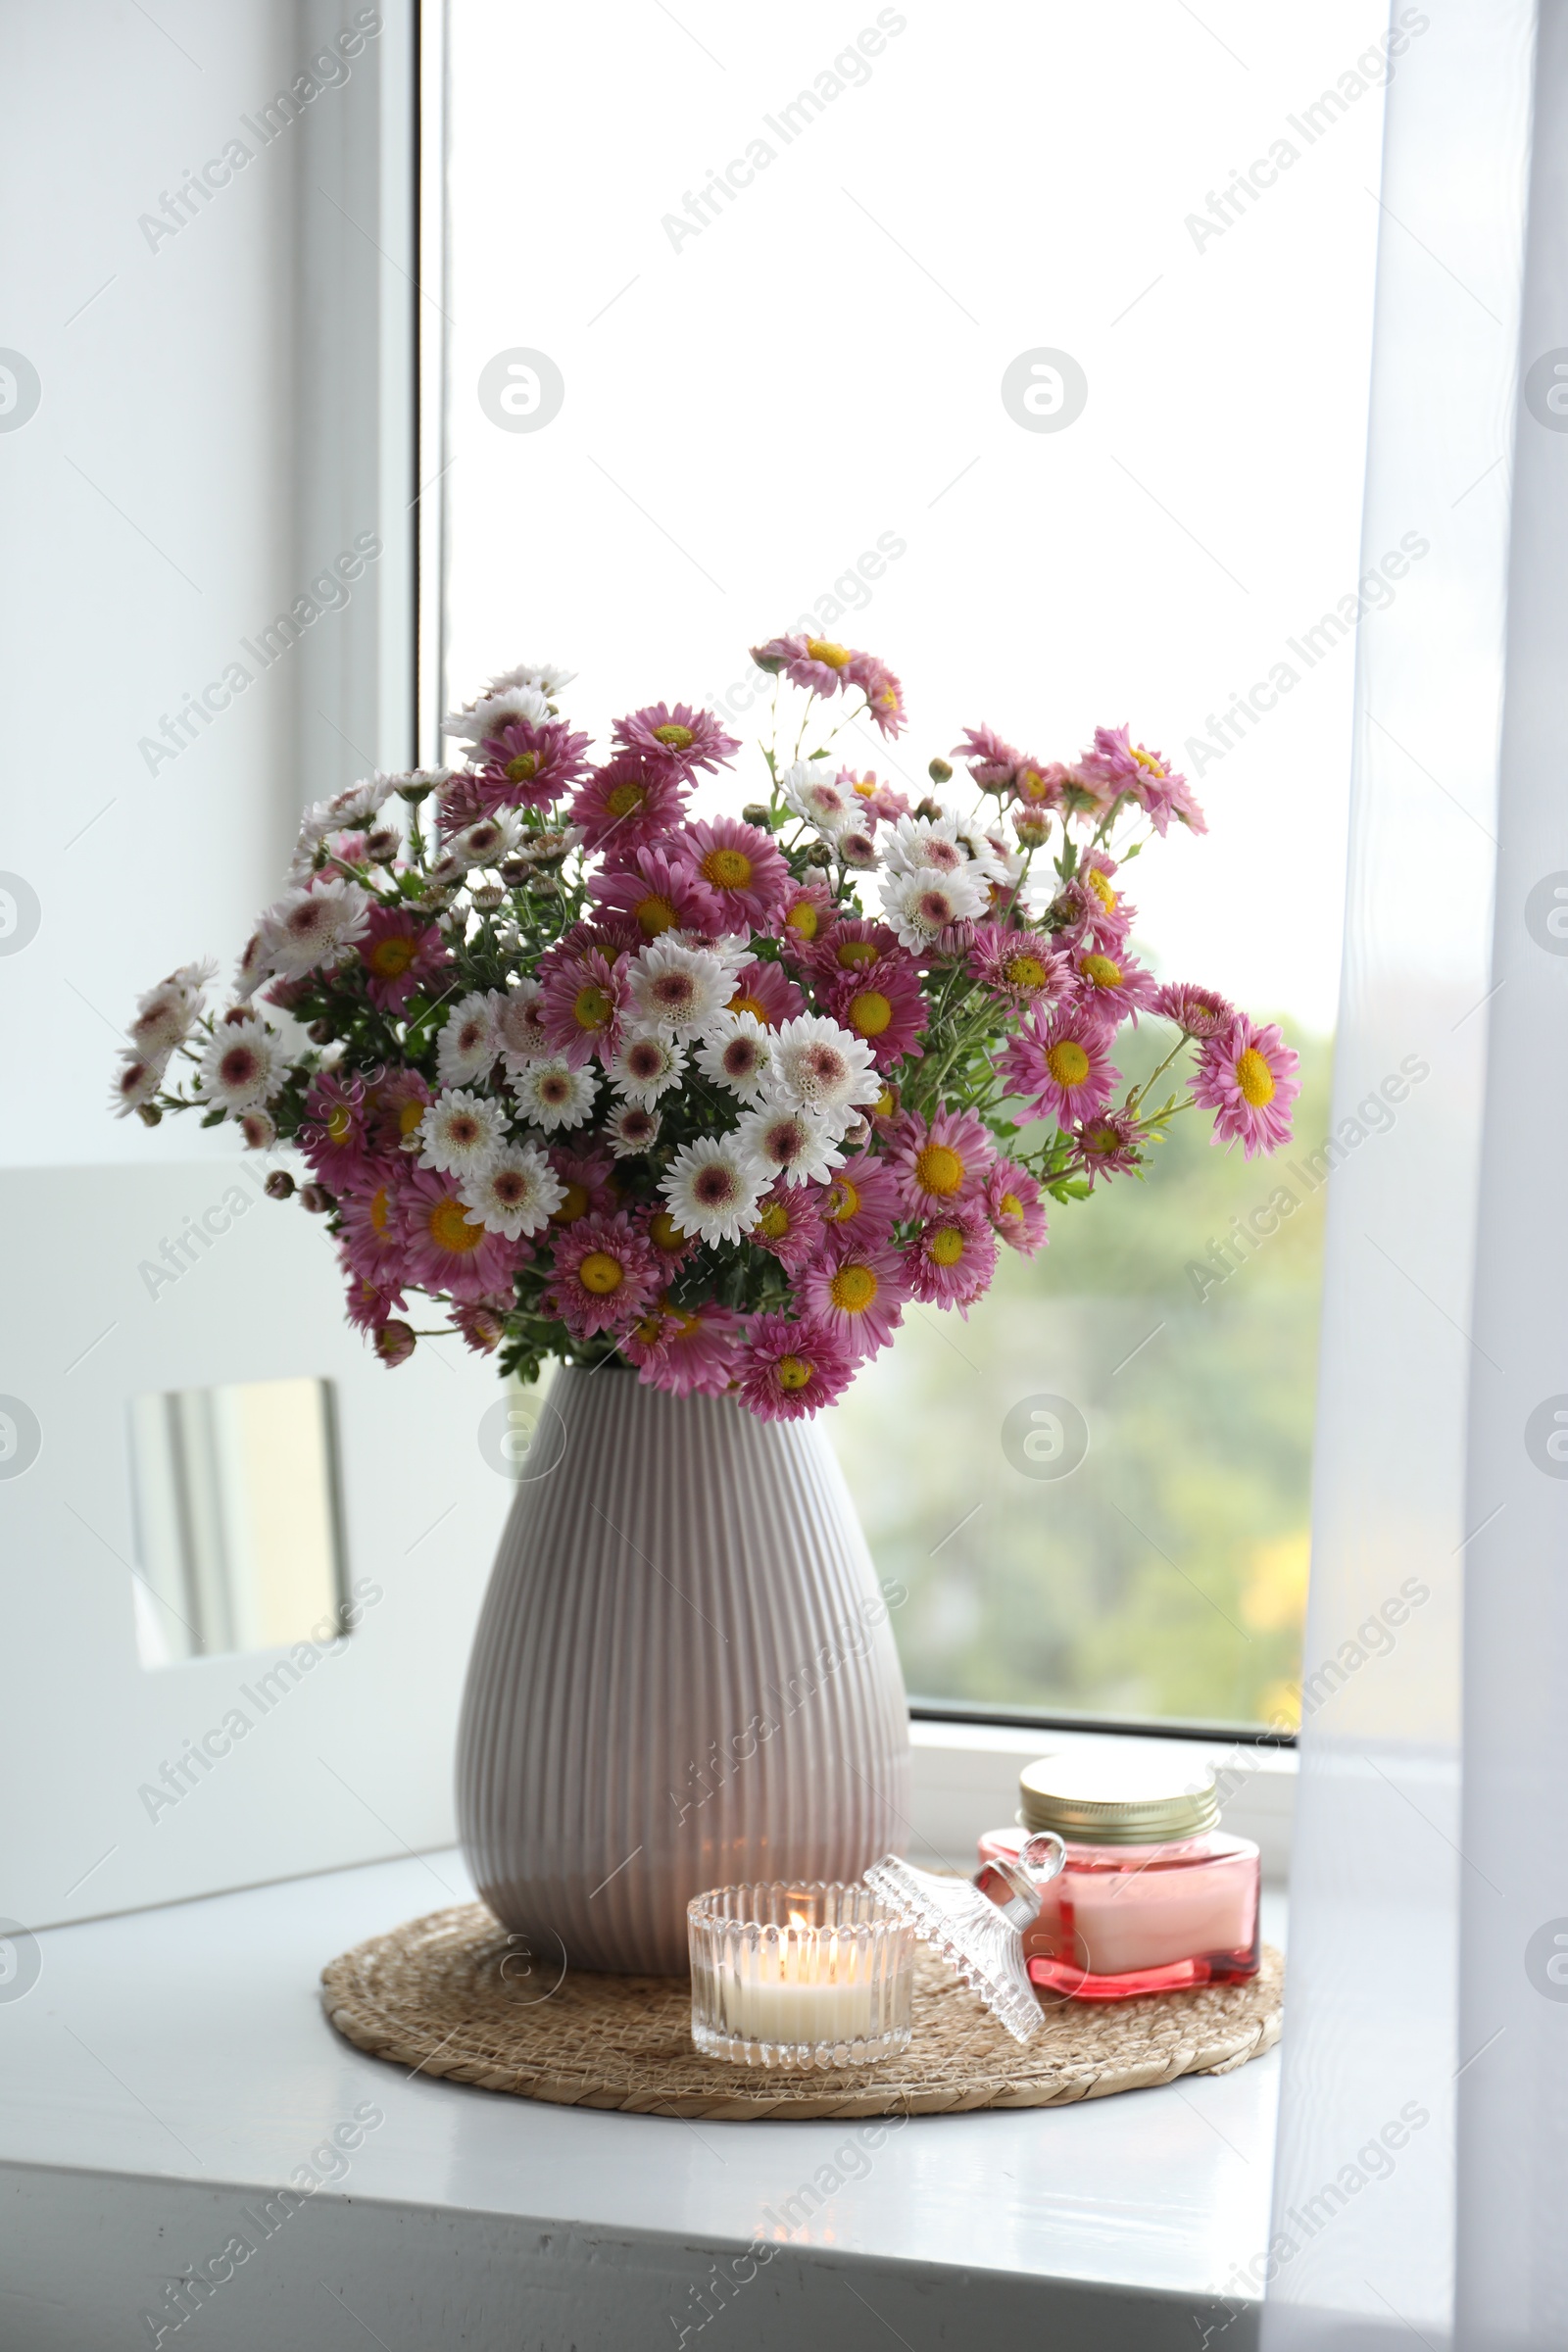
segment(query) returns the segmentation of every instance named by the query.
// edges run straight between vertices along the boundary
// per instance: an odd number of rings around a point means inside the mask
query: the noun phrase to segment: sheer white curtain
[[[1411,2342],[1541,2348],[1568,2343],[1568,1569],[1564,1557],[1568,1434],[1568,1247],[1558,1196],[1564,1162],[1568,826],[1559,684],[1568,638],[1568,9],[1557,0],[1432,0],[1430,32],[1403,58],[1388,98],[1363,570],[1413,528],[1432,550],[1360,638],[1348,917],[1334,1115],[1345,1157],[1333,1176],[1282,2115],[1263,2337],[1267,2352]]]

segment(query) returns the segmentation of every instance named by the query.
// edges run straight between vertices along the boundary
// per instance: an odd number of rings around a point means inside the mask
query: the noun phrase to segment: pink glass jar
[[[978,1886],[1001,1901],[1007,1890],[992,1865],[1028,1863],[1027,1840],[1053,1833],[1065,1843],[1065,1860],[1058,1874],[1041,1886],[1038,1917],[1022,1934],[1025,1962],[1041,2000],[1120,1998],[1251,1977],[1259,1968],[1259,1850],[1254,1843],[1220,1833],[1215,1779],[1206,1766],[1105,1744],[1043,1758],[1020,1775],[1020,1826],[988,1832],[980,1840]]]

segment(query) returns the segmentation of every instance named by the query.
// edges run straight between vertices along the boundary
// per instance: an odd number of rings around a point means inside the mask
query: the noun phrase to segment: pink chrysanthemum
[[[832,925],[834,905],[832,894],[824,883],[815,879],[790,882],[777,907],[772,926],[785,955],[797,965],[809,958],[816,944]]]
[[[1075,1164],[1093,1183],[1098,1176],[1129,1171],[1139,1165],[1144,1156],[1141,1132],[1136,1116],[1126,1111],[1106,1110],[1087,1116],[1072,1135]]]
[[[480,1354],[493,1353],[505,1336],[505,1306],[481,1301],[454,1306],[451,1322],[472,1350]]]
[[[1033,1256],[1047,1239],[1047,1214],[1042,1203],[1040,1184],[1028,1170],[1007,1158],[1000,1158],[993,1169],[986,1190],[986,1209],[995,1230],[1008,1246],[1026,1256]]]
[[[1059,996],[1069,976],[1069,967],[1048,934],[1025,928],[1011,928],[993,922],[977,924],[967,959],[968,972],[992,993],[1019,1006],[1051,1001]]]
[[[997,1264],[997,1243],[982,1216],[961,1208],[949,1208],[925,1224],[902,1254],[913,1297],[925,1303],[957,1308],[966,1320],[968,1306],[988,1290]]]
[[[393,1319],[382,1324],[375,1334],[373,1350],[387,1368],[396,1368],[411,1358],[416,1351],[416,1336],[411,1327],[401,1320]]]
[[[1112,1029],[1125,1019],[1136,1024],[1140,1010],[1152,1010],[1158,991],[1153,975],[1134,958],[1123,955],[1109,955],[1094,949],[1078,954],[1071,962],[1075,1000]]]
[[[1027,1102],[1032,1117],[1054,1116],[1065,1126],[1105,1105],[1120,1079],[1107,1055],[1108,1031],[1092,1008],[1075,1002],[1048,1014],[1028,1013],[1016,1034],[1006,1042],[998,1066],[1007,1085]]]
[[[444,967],[453,959],[437,926],[421,920],[416,913],[399,908],[377,907],[371,911],[358,949],[370,1000],[382,1012],[401,1015],[415,991],[429,991]]]
[[[614,1164],[612,1152],[598,1145],[582,1151],[572,1151],[563,1147],[549,1150],[546,1156],[564,1189],[564,1196],[550,1218],[551,1225],[559,1229],[569,1226],[586,1217],[612,1214],[620,1204],[613,1172]]]
[[[662,702],[644,708],[617,720],[612,731],[616,743],[651,765],[689,778],[699,769],[717,770],[740,748],[739,741],[728,734],[713,714],[679,702],[673,709]]]
[[[820,1193],[820,1210],[830,1248],[883,1244],[903,1212],[899,1184],[888,1162],[867,1150],[850,1158]]]
[[[811,1262],[824,1246],[821,1187],[792,1187],[778,1182],[759,1200],[757,1222],[748,1230],[747,1239],[774,1256],[793,1275]]]
[[[624,1330],[639,1318],[659,1288],[661,1276],[653,1251],[624,1213],[585,1217],[562,1232],[554,1246],[553,1288],[559,1300],[561,1317],[573,1337],[582,1341],[602,1332]]]
[[[836,982],[842,974],[863,971],[888,956],[900,953],[897,935],[887,924],[858,916],[842,917],[819,937],[810,956],[810,967],[820,984]]]
[[[1129,726],[1114,729],[1097,727],[1093,749],[1078,761],[1079,774],[1108,797],[1108,806],[1124,794],[1134,798],[1146,810],[1158,833],[1163,837],[1173,816],[1197,833],[1207,832],[1206,822],[1185,778],[1167,767],[1162,756],[1131,741]]]
[[[1046,816],[1059,808],[1076,779],[1075,772],[1059,761],[1042,762],[1027,755],[1020,755],[1017,760],[1011,782],[1013,805],[1036,818]]]
[[[774,962],[754,960],[740,967],[736,975],[735,988],[725,1007],[729,1012],[749,1011],[766,1028],[779,1028],[806,1010],[806,1001],[801,991]]]
[[[992,1136],[972,1110],[942,1110],[928,1123],[910,1117],[904,1120],[894,1138],[890,1157],[907,1213],[927,1216],[959,1202],[970,1203],[981,1194],[998,1153]]]
[[[850,666],[850,681],[860,687],[866,698],[868,712],[885,738],[895,739],[903,732],[906,722],[906,710],[902,683],[888,665],[877,658],[866,654],[856,654]]]
[[[770,674],[782,673],[805,691],[826,698],[842,690],[856,657],[850,648],[829,639],[801,634],[779,636],[750,650],[753,662]]]
[[[338,1206],[341,1223],[340,1249],[345,1264],[376,1283],[395,1287],[405,1279],[407,1250],[399,1208],[399,1197],[408,1165],[406,1161],[364,1189],[347,1190],[339,1195]]]
[[[1228,1032],[1204,1045],[1192,1085],[1193,1102],[1216,1111],[1213,1142],[1242,1140],[1246,1157],[1275,1151],[1290,1139],[1292,1128],[1290,1106],[1299,1092],[1298,1057],[1285,1043],[1278,1024],[1257,1027],[1245,1013],[1238,1015]]]
[[[656,1205],[646,1204],[633,1212],[634,1227],[650,1246],[661,1271],[661,1280],[667,1282],[702,1245],[699,1234],[688,1234],[676,1225],[666,1206],[661,1202]]]
[[[647,1310],[622,1341],[622,1354],[638,1368],[641,1382],[676,1396],[725,1394],[731,1385],[742,1330],[741,1317],[710,1300],[691,1312],[676,1306],[665,1295]]]
[[[340,1252],[340,1260],[346,1280],[345,1310],[350,1323],[362,1332],[380,1333],[394,1312],[406,1308],[406,1300],[395,1277],[378,1280],[361,1269],[346,1252]]]
[[[473,1218],[460,1196],[457,1176],[416,1166],[398,1193],[397,1208],[406,1247],[407,1281],[430,1293],[469,1302],[509,1292],[514,1271],[527,1252],[527,1246],[491,1232]]]
[[[572,824],[583,831],[583,848],[590,853],[608,849],[618,857],[660,841],[684,821],[688,797],[686,784],[678,772],[635,757],[620,757],[592,772],[573,798],[569,813]]]
[[[991,727],[983,724],[979,727],[965,729],[961,741],[953,748],[952,759],[964,760],[973,781],[980,789],[1000,794],[1008,790],[1022,756]]]
[[[460,772],[442,789],[441,804],[443,823],[449,830],[494,814],[498,808],[513,807],[546,808],[559,800],[587,774],[589,737],[561,720],[544,720],[536,724],[520,715],[478,746],[476,773]]]
[[[857,1366],[850,1348],[834,1331],[815,1319],[794,1320],[780,1313],[763,1313],[752,1317],[737,1364],[742,1401],[759,1420],[780,1420],[806,1418],[836,1398],[852,1381]]]
[[[322,1072],[312,1083],[305,1102],[305,1120],[298,1138],[316,1175],[337,1195],[347,1186],[373,1180],[368,1126],[370,1115],[364,1081],[352,1073]]]
[[[845,1028],[870,1048],[877,1068],[885,1070],[905,1058],[924,1055],[919,1040],[926,1023],[928,1009],[917,967],[906,951],[896,949],[892,954],[863,968],[844,972],[821,992],[825,1009]]]
[[[595,1056],[608,1064],[619,1048],[626,990],[624,964],[618,957],[613,963],[597,950],[589,950],[555,961],[549,956],[541,960],[541,1024],[550,1048],[575,1069]]]
[[[635,849],[599,873],[590,883],[590,895],[598,906],[634,921],[641,941],[653,940],[673,929],[707,939],[716,937],[723,928],[723,915],[714,894],[688,863],[672,858],[666,847],[647,846]]]
[[[1109,877],[1117,870],[1113,861],[1097,856],[1084,861],[1073,878],[1061,888],[1052,906],[1050,918],[1060,942],[1073,955],[1094,949],[1116,956],[1123,950],[1136,910],[1112,885]]]
[[[791,881],[787,865],[769,835],[734,817],[722,816],[690,824],[670,841],[674,857],[690,865],[717,899],[727,931],[748,934],[765,931]]]
[[[807,1269],[800,1291],[808,1311],[841,1337],[860,1360],[889,1344],[902,1321],[902,1310],[910,1296],[909,1278],[899,1254],[889,1248],[853,1244],[825,1252]]]
[[[1216,992],[1186,983],[1164,985],[1157,992],[1151,1007],[1155,1014],[1172,1022],[1188,1036],[1201,1041],[1224,1036],[1239,1016],[1230,1002]]]
[[[879,820],[890,822],[909,813],[911,806],[906,796],[879,780],[873,771],[860,775],[847,768],[839,771],[837,782],[859,802],[868,827]]]
[[[400,1166],[405,1148],[419,1149],[416,1139],[432,1097],[431,1089],[418,1072],[399,1067],[369,1084],[367,1094],[368,1145],[378,1160]]]

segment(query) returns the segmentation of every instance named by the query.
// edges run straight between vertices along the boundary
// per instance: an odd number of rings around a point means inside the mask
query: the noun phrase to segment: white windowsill
[[[473,2352],[594,2352],[686,2345],[860,2347],[889,2329],[912,2351],[1044,2329],[1055,2352],[1175,2347],[1227,2324],[1230,2352],[1251,2352],[1257,2312],[1220,2299],[1266,2239],[1277,2067],[1274,2054],[1228,2075],[1059,2109],[918,2119],[834,2168],[842,2180],[707,2332],[692,2293],[855,2140],[853,2125],[687,2123],[544,2106],[420,2077],[356,2052],[327,2027],[315,1990],[321,1962],[357,1940],[470,1893],[460,1856],[439,1852],[43,1933],[40,1978],[24,1999],[0,2003],[0,2190],[8,2206],[0,2340],[46,2352],[153,2340],[140,2315],[162,2309],[167,2280],[207,2262],[357,2105],[372,2100],[385,2118],[350,2158],[350,2171],[292,2214],[165,2345],[223,2352],[321,2352],[377,2339],[391,2352],[459,2344]],[[1017,1735],[976,1727],[915,1726],[920,1823],[961,1830],[964,1850],[1015,1765]],[[1265,1933],[1280,1940],[1284,1904],[1267,1896]],[[961,1774],[981,1801],[959,1820]]]

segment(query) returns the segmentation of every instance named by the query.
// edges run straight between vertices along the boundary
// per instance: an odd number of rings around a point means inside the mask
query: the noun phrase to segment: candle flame
[[[809,1930],[812,1924],[808,1917],[798,1910],[792,1909],[789,1914],[789,1924],[791,1928],[803,1931]]]

